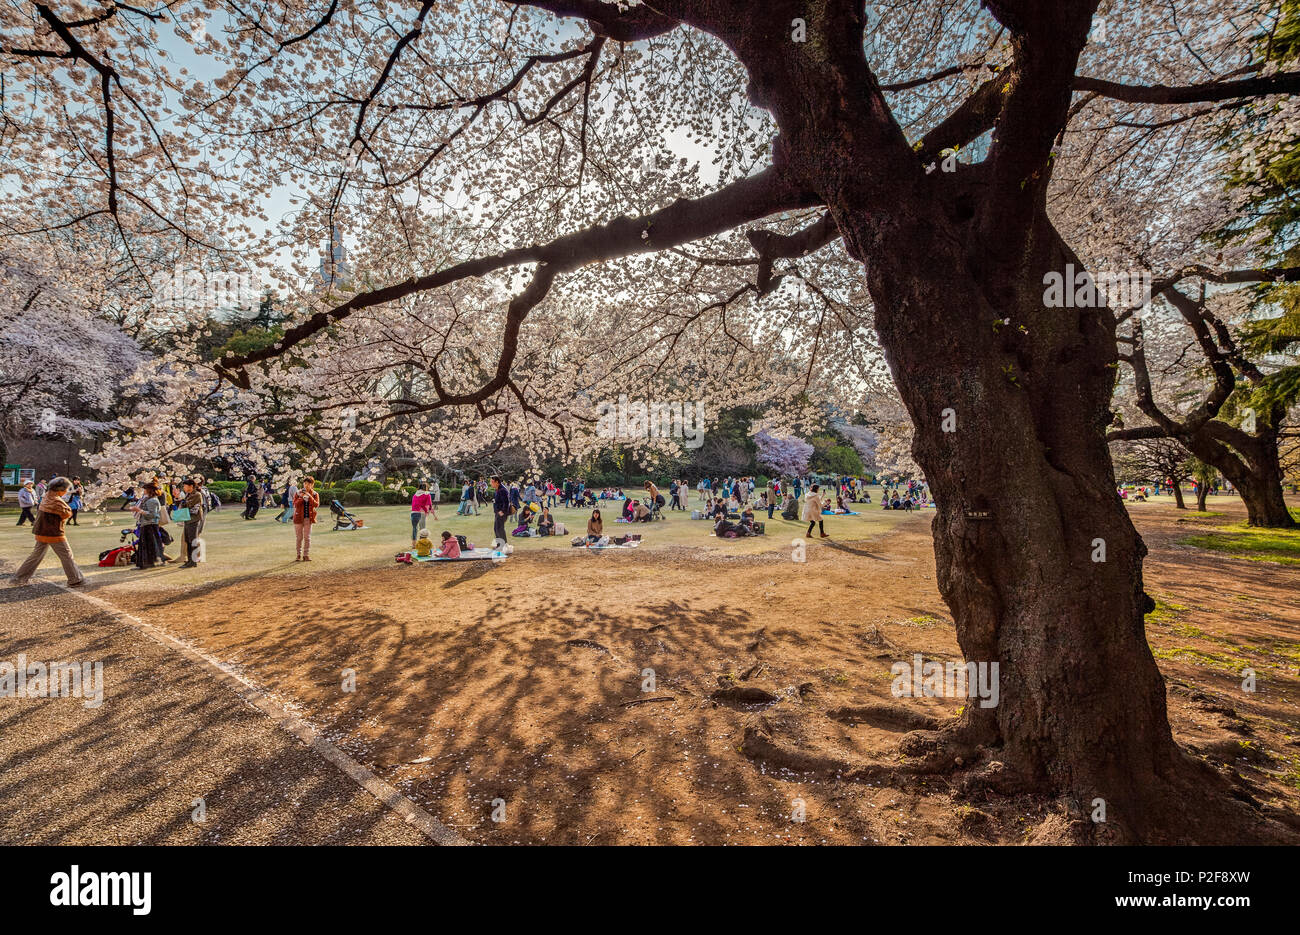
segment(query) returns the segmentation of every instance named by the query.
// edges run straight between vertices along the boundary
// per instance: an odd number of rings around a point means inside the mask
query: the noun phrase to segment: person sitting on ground
[[[538,522],[538,533],[542,536],[549,536],[554,534],[555,522],[548,508],[543,508],[541,515]]]
[[[631,520],[634,522],[650,522],[653,517],[651,510],[645,503],[634,501],[634,505]]]
[[[416,555],[420,557],[427,557],[432,554],[434,547],[427,530],[423,528],[419,530],[419,537],[414,543],[414,550]]]
[[[534,514],[530,509],[524,508],[519,511],[518,523],[510,534],[515,537],[526,537],[530,535],[530,524]]]
[[[747,504],[742,512],[739,523],[739,526],[746,535],[756,535],[754,528],[754,511],[752,506]]]
[[[707,515],[711,519],[726,519],[727,513],[728,512],[726,502],[720,497],[713,501],[713,506]]]
[[[452,559],[461,557],[461,551],[458,539],[448,531],[444,530],[441,534],[441,545],[434,553],[435,557]]]
[[[587,523],[587,538],[588,542],[594,542],[600,539],[603,535],[603,522],[600,509],[593,509],[592,514]]]

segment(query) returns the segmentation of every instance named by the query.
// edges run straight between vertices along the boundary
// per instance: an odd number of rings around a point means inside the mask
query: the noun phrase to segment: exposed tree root
[[[827,712],[827,716],[834,720],[848,724],[863,724],[892,731],[937,730],[941,724],[939,720],[914,709],[902,706],[883,704],[868,704],[859,706],[847,706],[833,709]]]
[[[608,655],[612,658],[616,658],[609,648],[595,641],[587,639],[571,639],[565,641],[565,645],[592,649],[604,654]]]
[[[717,702],[770,705],[778,701],[778,696],[755,686],[733,685],[716,690],[710,695],[711,699]]]
[[[1052,814],[1031,834],[1030,843],[1117,844],[1300,843],[1300,818],[1254,802],[1247,783],[1177,749],[1169,769],[1114,795],[1099,809],[1100,793],[1088,789],[1072,794],[1051,791],[1050,780],[1039,770],[1018,765],[1013,756],[989,739],[987,722],[946,721],[936,729],[913,730],[900,737],[896,749],[870,758],[813,749],[800,740],[804,718],[775,711],[755,717],[745,726],[739,752],[764,767],[800,773],[815,779],[911,786],[927,777],[946,775],[956,797],[984,802],[997,797],[1025,797],[1053,808]],[[926,716],[891,705],[869,705],[831,712],[842,723],[900,722]]]

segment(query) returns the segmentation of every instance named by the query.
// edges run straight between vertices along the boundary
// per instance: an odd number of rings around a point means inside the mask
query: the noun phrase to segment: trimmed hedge
[[[387,505],[398,505],[407,502],[408,498],[401,490],[386,490],[382,492],[383,502]]]
[[[366,481],[355,481],[348,483],[345,487],[346,490],[359,492],[363,493],[383,490],[383,485],[375,481]]]
[[[342,499],[344,506],[359,506],[362,501],[362,495],[359,491],[353,490],[346,490]]]
[[[362,502],[368,505],[383,505],[386,501],[385,494],[388,492],[381,490],[371,490],[361,493]]]

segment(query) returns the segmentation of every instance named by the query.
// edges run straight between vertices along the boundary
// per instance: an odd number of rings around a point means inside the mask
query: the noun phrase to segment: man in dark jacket
[[[499,476],[492,476],[489,481],[494,492],[493,502],[494,524],[494,546],[501,547],[497,543],[503,544],[507,542],[505,524],[506,518],[511,512],[510,496],[504,487]]]
[[[243,515],[243,519],[250,520],[254,519],[258,511],[260,504],[260,491],[256,478],[250,475],[247,479],[244,495],[244,499],[246,506]]]
[[[201,534],[204,522],[205,504],[203,494],[193,478],[186,478],[181,485],[185,495],[181,505],[190,511],[190,518],[183,523],[183,542],[186,554],[186,562],[178,567],[185,568],[198,567],[194,557],[194,544]]]

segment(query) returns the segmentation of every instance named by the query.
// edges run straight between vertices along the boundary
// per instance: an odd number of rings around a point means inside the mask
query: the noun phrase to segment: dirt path
[[[0,783],[0,844],[426,844],[426,838],[305,745],[290,738],[261,712],[246,704],[215,675],[78,596],[48,585],[0,591],[0,661],[14,663],[21,653],[31,662],[102,662],[104,700],[69,697],[0,698],[0,761],[6,765]]]
[[[1005,843],[1060,839],[1060,807],[1037,799],[964,799],[942,777],[900,786],[822,778],[770,767],[744,748],[747,728],[760,728],[789,747],[852,764],[893,749],[901,728],[846,723],[827,715],[842,707],[892,702],[890,665],[918,653],[938,662],[960,659],[951,620],[936,590],[928,517],[916,517],[871,540],[812,544],[802,564],[783,551],[747,556],[683,547],[600,554],[549,552],[517,554],[503,565],[395,566],[361,574],[256,575],[183,594],[126,583],[99,589],[110,600],[193,641],[287,699],[351,755],[470,840],[482,843]],[[1170,712],[1177,737],[1208,758],[1247,777],[1260,800],[1300,812],[1300,672],[1288,661],[1300,646],[1300,616],[1292,570],[1186,550],[1174,543],[1183,532],[1169,509],[1133,513],[1151,548],[1147,589],[1169,604],[1149,621],[1150,639],[1170,682]],[[1245,697],[1233,663],[1206,664],[1210,648],[1255,662],[1260,691]],[[767,706],[713,698],[719,688],[762,689],[778,699]],[[956,711],[955,700],[923,697],[906,704],[940,718]]]

